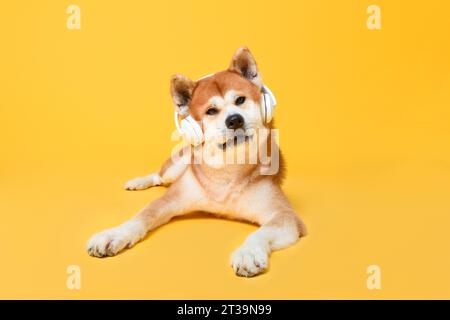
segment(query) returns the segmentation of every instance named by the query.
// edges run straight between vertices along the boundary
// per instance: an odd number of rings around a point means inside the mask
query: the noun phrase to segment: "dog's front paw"
[[[137,221],[129,221],[117,227],[103,231],[92,236],[87,245],[87,250],[89,255],[97,257],[114,256],[124,249],[131,247],[145,236],[145,228],[141,222]]]
[[[151,175],[144,177],[140,177],[132,179],[125,183],[124,188],[127,190],[142,190],[161,184],[161,179],[159,175],[160,174],[151,174]]]
[[[237,276],[247,277],[251,277],[261,273],[265,271],[268,267],[268,261],[269,257],[267,251],[262,246],[256,246],[244,245],[232,253],[231,259],[231,265],[233,269]]]

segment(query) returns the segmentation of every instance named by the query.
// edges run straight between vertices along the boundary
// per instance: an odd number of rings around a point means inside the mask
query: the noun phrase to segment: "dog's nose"
[[[227,117],[225,121],[226,127],[229,129],[239,129],[243,127],[244,125],[244,119],[241,115],[237,114],[233,114],[233,115]]]

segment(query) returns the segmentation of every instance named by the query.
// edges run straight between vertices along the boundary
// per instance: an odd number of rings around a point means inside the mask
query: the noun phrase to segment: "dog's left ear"
[[[189,105],[191,101],[193,92],[195,86],[195,82],[183,75],[178,74],[173,76],[172,75],[170,90],[176,111],[182,116],[187,116],[189,113]]]
[[[236,51],[230,64],[229,69],[231,71],[237,72],[260,88],[261,88],[262,84],[262,78],[257,66],[256,62],[253,56],[250,51],[247,47],[241,47]]]

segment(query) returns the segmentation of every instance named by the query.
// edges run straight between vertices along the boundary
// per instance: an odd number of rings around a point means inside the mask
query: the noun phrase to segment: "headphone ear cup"
[[[197,122],[190,116],[189,116],[181,120],[181,129],[183,133],[185,140],[192,144],[192,145],[196,146],[202,143],[203,141],[203,133],[201,128]]]
[[[271,91],[267,86],[263,85],[262,86],[261,90],[262,94],[262,102],[263,102],[261,106],[262,109],[263,119],[265,123],[270,123],[272,119],[275,107],[277,104],[275,97]]]
[[[265,123],[269,123],[272,119],[273,115],[274,106],[272,102],[272,100],[269,94],[263,94],[263,116]]]

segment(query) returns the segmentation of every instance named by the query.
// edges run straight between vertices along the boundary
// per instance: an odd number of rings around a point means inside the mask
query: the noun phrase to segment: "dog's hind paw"
[[[87,245],[87,250],[89,255],[97,257],[114,256],[124,249],[129,248],[142,239],[146,233],[145,228],[141,222],[137,221],[129,221],[117,227],[103,231],[92,236]]]
[[[268,261],[269,257],[267,252],[264,247],[256,246],[244,245],[235,251],[234,251],[231,257],[231,265],[234,271],[237,276],[248,277],[252,277],[259,274],[264,272],[268,267]]]

